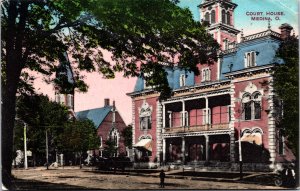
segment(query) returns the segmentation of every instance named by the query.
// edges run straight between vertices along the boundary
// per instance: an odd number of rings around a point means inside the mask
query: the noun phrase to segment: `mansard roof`
[[[276,52],[280,44],[280,34],[275,32],[271,30],[267,30],[262,32],[243,37],[245,38],[233,48],[222,52],[221,67],[221,74],[220,79],[225,79],[224,74],[230,72],[239,71],[245,69],[245,53],[253,51],[257,52],[256,53],[256,66],[261,66],[275,63],[279,63],[279,64],[283,63],[282,60],[276,57]]]
[[[281,42],[280,34],[270,29],[257,33],[243,37],[240,43],[236,44],[234,48],[224,51],[220,52],[220,71],[219,82],[226,81],[230,75],[228,74],[235,74],[235,72],[239,73],[245,70],[255,70],[255,68],[260,68],[277,63],[278,64],[282,64],[283,60],[275,56]],[[191,88],[195,87],[199,84],[195,84],[195,74],[192,72],[188,72],[176,66],[166,65],[165,69],[167,73],[167,77],[170,88],[174,91],[180,91],[185,88]],[[133,94],[127,94],[130,95],[142,93],[151,93],[155,92],[151,89],[144,89],[144,79],[141,77],[137,79]],[[252,51],[256,52],[256,66],[250,68],[246,68],[245,63],[245,54]],[[180,83],[179,82],[181,73],[186,75],[186,83],[184,87],[180,87]],[[200,83],[206,87],[207,83]]]
[[[75,113],[76,119],[81,120],[89,119],[90,120],[94,123],[96,128],[98,128],[112,109],[114,107],[110,106],[106,106],[106,107],[92,109],[81,111]]]

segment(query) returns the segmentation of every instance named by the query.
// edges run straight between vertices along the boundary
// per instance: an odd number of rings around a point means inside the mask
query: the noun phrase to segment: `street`
[[[69,190],[100,189],[159,189],[159,178],[155,176],[157,173],[145,175],[146,174],[135,175],[126,173],[122,174],[121,173],[113,174],[113,172],[102,172],[96,171],[91,168],[87,168],[79,169],[79,167],[75,167],[62,169],[63,168],[47,170],[43,167],[39,168],[25,170],[21,169],[13,170],[13,175],[15,176],[14,185],[16,190],[60,190],[65,189]],[[226,190],[231,189],[283,189],[270,185],[259,184],[255,182],[251,183],[247,182],[242,183],[238,181],[234,182],[201,180],[193,180],[187,177],[183,178],[175,178],[167,174],[165,182],[165,189],[222,189]]]

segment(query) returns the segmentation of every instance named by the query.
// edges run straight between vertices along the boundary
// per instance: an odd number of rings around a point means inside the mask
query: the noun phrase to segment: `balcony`
[[[220,130],[229,129],[229,123],[224,123],[220,124],[215,124],[201,125],[193,126],[177,127],[165,128],[165,133],[179,133],[192,132],[209,131],[216,130]]]

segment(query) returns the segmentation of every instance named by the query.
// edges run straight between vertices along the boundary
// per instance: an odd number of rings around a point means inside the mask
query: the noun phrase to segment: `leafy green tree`
[[[58,139],[59,135],[63,132],[63,124],[67,121],[68,117],[68,113],[67,108],[55,102],[51,102],[47,96],[41,95],[21,95],[17,101],[17,113],[18,119],[15,127],[14,140],[14,151],[18,149],[23,150],[23,131],[24,121],[27,125],[27,136],[28,140],[27,145],[28,150],[31,150],[33,154],[33,159],[35,164],[37,163],[36,160],[45,161],[40,159],[45,159],[46,131],[48,131],[49,152],[54,153],[56,148],[60,147],[62,141]]]
[[[143,67],[139,68],[137,62],[143,65],[155,58],[156,62],[173,61],[178,58],[180,67],[190,70],[196,70],[195,65],[216,57],[218,48],[217,44],[200,23],[193,20],[191,12],[187,9],[183,9],[175,5],[177,1],[161,0],[113,0],[83,0],[51,0],[45,1],[28,0],[24,1],[2,1],[1,23],[2,29],[1,37],[2,73],[2,136],[2,174],[4,185],[10,186],[11,175],[13,132],[17,91],[22,83],[26,93],[31,87],[24,78],[26,74],[25,69],[36,71],[46,76],[49,82],[51,74],[55,71],[57,66],[56,61],[61,53],[67,51],[75,61],[73,65],[76,69],[74,73],[75,82],[74,87],[86,92],[86,86],[79,71],[84,70],[89,72],[98,71],[108,78],[114,77],[114,72],[124,71],[124,76],[137,76],[143,74]],[[104,59],[102,50],[106,50],[112,53],[113,64]],[[28,81],[32,80],[29,76]],[[158,84],[157,88],[161,88]],[[162,89],[166,89],[164,85]]]
[[[129,148],[130,150],[132,147],[132,134],[133,136],[132,131],[132,127],[133,126],[129,125],[122,131],[122,135],[124,138],[124,142],[125,146]]]
[[[117,152],[118,148],[116,146],[115,142],[113,140],[109,139],[105,141],[105,146],[103,151],[103,155],[107,157],[114,157]]]
[[[84,153],[89,150],[94,150],[99,148],[100,142],[99,138],[97,135],[97,131],[93,122],[89,120],[81,120],[79,121],[70,121],[65,124],[64,127],[63,133],[60,134],[59,138],[62,144],[60,150],[64,152],[74,153],[78,153],[80,157],[80,167],[82,161],[81,161],[83,153]]]
[[[283,59],[284,63],[275,67],[274,78],[274,89],[276,93],[283,102],[283,116],[281,122],[280,127],[283,128],[285,133],[288,138],[289,147],[291,148],[296,157],[298,157],[299,151],[299,78],[299,41],[297,37],[291,36],[282,42],[277,52],[277,56]]]

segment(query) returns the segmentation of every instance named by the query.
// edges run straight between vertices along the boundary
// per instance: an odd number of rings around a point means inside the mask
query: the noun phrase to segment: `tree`
[[[288,142],[289,146],[292,150],[296,157],[298,157],[299,151],[299,88],[299,82],[298,78],[299,72],[299,42],[297,37],[291,36],[283,41],[280,46],[277,52],[277,56],[283,59],[284,63],[276,66],[274,73],[274,89],[276,93],[283,103],[283,114],[281,122],[279,125],[284,130],[285,134],[288,138]]]
[[[47,81],[51,81],[50,77],[57,67],[56,61],[61,53],[67,51],[75,61],[73,67],[76,67],[74,87],[86,91],[83,78],[78,71],[84,70],[89,72],[97,70],[107,77],[114,77],[114,72],[123,71],[125,77],[143,75],[143,67],[138,68],[137,63],[145,64],[155,58],[155,62],[173,61],[178,58],[180,67],[190,70],[196,70],[195,64],[205,62],[210,58],[216,58],[218,45],[199,23],[193,20],[191,12],[187,9],[183,9],[175,5],[177,1],[161,0],[125,0],[101,0],[97,1],[91,0],[53,0],[45,1],[27,0],[25,1],[2,1],[1,23],[2,27],[1,40],[2,70],[2,136],[2,174],[4,185],[10,186],[12,157],[11,158],[14,121],[15,115],[16,95],[19,85],[23,83],[25,88],[31,88],[24,77],[27,73],[24,69],[36,71],[46,76]],[[104,59],[102,50],[109,50],[112,54],[113,64]],[[165,80],[167,74],[162,73]],[[157,85],[158,90],[161,85]],[[167,89],[163,84],[163,89]]]
[[[132,134],[133,136],[132,131],[132,127],[133,126],[129,125],[122,131],[122,135],[124,138],[124,142],[125,146],[129,148],[130,150],[132,147]]]
[[[46,160],[45,153],[45,147],[46,143],[45,141],[46,131],[48,131],[49,152],[54,154],[55,148],[59,148],[62,141],[58,138],[63,131],[63,127],[68,118],[68,112],[67,108],[55,102],[51,102],[47,96],[41,95],[23,95],[18,97],[17,102],[17,115],[19,119],[20,123],[15,127],[14,140],[14,144],[15,150],[18,149],[23,150],[23,141],[20,139],[23,138],[23,130],[24,122],[28,125],[27,132],[28,140],[27,144],[28,150],[31,150],[33,154],[33,158],[35,165],[37,162],[37,160],[42,161]]]
[[[109,157],[114,157],[117,152],[118,148],[115,143],[114,140],[110,139],[109,139],[105,141],[105,145],[103,153],[104,156]]]
[[[93,122],[89,120],[82,120],[78,121],[70,121],[65,124],[64,127],[63,133],[59,136],[62,144],[61,148],[59,148],[62,152],[77,153],[79,154],[80,158],[80,166],[81,168],[82,157],[83,153],[84,153],[89,150],[94,150],[98,148],[99,148],[100,142],[99,138],[97,135],[97,131]]]

